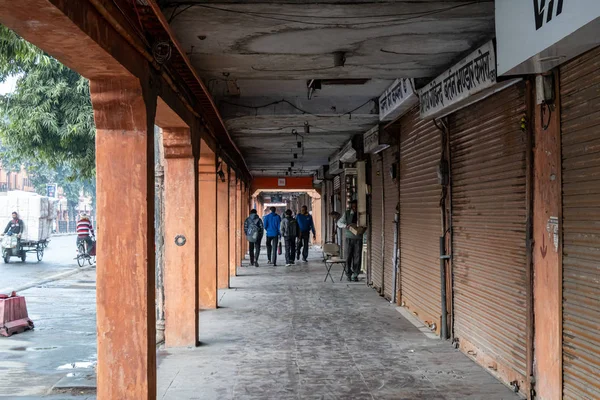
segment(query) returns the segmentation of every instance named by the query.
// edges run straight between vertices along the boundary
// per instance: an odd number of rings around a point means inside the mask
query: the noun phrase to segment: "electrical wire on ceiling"
[[[254,109],[257,113],[259,109],[270,107],[274,105],[281,104],[286,104],[290,106],[303,114],[309,115],[320,118],[329,118],[336,117],[340,118],[347,115],[351,118],[353,113],[358,110],[365,106],[371,102],[378,101],[374,98],[372,98],[353,109],[349,111],[342,114],[329,115],[317,114],[307,111],[298,107],[291,102],[285,99],[280,100],[271,102],[263,105],[257,106],[252,106],[230,102],[225,100],[220,100],[220,103],[226,104],[243,108],[250,109]]]
[[[176,14],[173,13],[169,22],[172,22],[174,18],[183,12],[193,7],[200,7],[213,10],[237,14],[265,19],[272,20],[310,25],[326,26],[339,27],[350,26],[369,25],[385,23],[400,24],[413,21],[421,18],[446,12],[480,3],[480,0],[457,5],[451,7],[407,15],[408,14],[395,14],[392,16],[404,16],[407,18],[396,18],[376,21],[343,23],[329,23],[313,21],[305,21],[294,19],[280,17],[275,13],[244,11],[227,8],[195,3],[191,4],[188,3],[188,7]],[[345,20],[350,18],[340,16],[334,17],[322,17],[320,18]],[[294,18],[303,18],[314,19],[314,16],[309,16],[295,15]],[[380,18],[380,16],[358,16],[355,18]]]

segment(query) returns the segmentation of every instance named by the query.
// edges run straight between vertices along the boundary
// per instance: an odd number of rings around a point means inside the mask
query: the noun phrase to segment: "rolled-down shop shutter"
[[[564,65],[560,70],[561,114],[563,217],[563,394],[565,399],[600,399],[600,393],[600,47]]]
[[[399,191],[398,193],[397,177],[392,177],[392,165],[397,162],[397,146],[393,146],[383,151],[383,169],[384,183],[384,211],[383,215],[384,243],[384,258],[383,263],[384,285],[384,296],[389,300],[393,299],[394,283],[394,232],[396,229],[396,225],[394,221],[398,199]],[[397,173],[397,164],[396,166],[396,175]]]
[[[440,298],[441,294],[439,258],[439,238],[442,233],[440,204],[441,188],[436,175],[442,152],[441,133],[432,121],[424,121],[419,118],[419,111],[417,107],[401,119],[400,157],[400,250],[401,294],[403,305],[429,325],[435,322],[436,330],[440,329],[441,307]]]
[[[375,154],[371,156],[371,184],[372,188],[370,218],[371,216],[371,224],[369,233],[370,241],[371,280],[375,289],[382,293],[384,284],[383,273],[383,235],[384,231],[383,220],[383,169],[380,155]]]
[[[460,348],[506,382],[517,380],[521,389],[526,387],[527,286],[526,227],[526,162],[527,134],[520,129],[520,119],[526,115],[525,84],[519,83],[451,115],[449,121],[451,152],[453,253],[454,333],[459,342]]]

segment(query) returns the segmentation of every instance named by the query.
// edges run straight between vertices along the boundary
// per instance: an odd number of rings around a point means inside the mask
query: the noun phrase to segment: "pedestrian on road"
[[[297,221],[292,217],[292,211],[288,209],[285,213],[286,217],[282,220],[281,225],[281,235],[285,242],[285,252],[286,266],[290,266],[295,264],[295,255],[296,241],[299,236],[299,229]]]
[[[342,229],[346,229],[346,268],[347,280],[358,282],[358,277],[361,266],[361,262],[363,238],[363,233],[356,234],[351,231],[351,227],[354,231],[357,227],[358,216],[357,207],[357,200],[352,200],[350,209],[346,210],[342,217],[337,221],[337,226]]]
[[[259,267],[258,259],[260,254],[261,245],[264,229],[263,222],[257,214],[257,209],[252,209],[249,216],[244,222],[244,231],[246,236],[249,243],[250,265],[255,267]]]
[[[308,253],[309,249],[309,241],[311,231],[313,236],[313,241],[317,240],[316,239],[316,233],[312,217],[308,212],[307,206],[305,205],[301,207],[301,213],[296,216],[299,228],[300,228],[299,245],[297,249],[297,259],[300,260],[300,255],[302,250],[302,256],[303,262],[307,262]]]
[[[268,264],[273,264],[273,266],[277,266],[277,253],[280,231],[281,218],[276,212],[276,208],[271,206],[270,210],[270,214],[268,214],[263,218],[264,226],[265,231],[266,229],[267,243],[267,250]]]

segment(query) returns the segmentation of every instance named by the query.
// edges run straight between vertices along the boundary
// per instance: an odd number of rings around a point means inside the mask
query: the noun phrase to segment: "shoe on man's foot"
[[[259,263],[257,261],[254,265],[255,268],[258,268],[259,267]]]
[[[274,267],[277,267],[277,264],[273,264]]]
[[[355,277],[353,277],[352,280],[354,282],[359,282],[359,280],[357,276]]]
[[[286,263],[285,266],[288,267],[292,265],[290,263]]]
[[[308,262],[307,259],[303,259],[303,262],[306,263]]]
[[[267,264],[271,264],[271,260],[268,260]]]
[[[351,276],[347,276],[347,281],[352,281],[352,277]]]

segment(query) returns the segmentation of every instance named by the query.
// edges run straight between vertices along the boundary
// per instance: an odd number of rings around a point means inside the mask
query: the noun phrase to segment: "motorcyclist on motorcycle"
[[[5,226],[4,235],[11,231],[11,234],[16,235],[18,240],[20,240],[22,234],[24,229],[24,225],[23,220],[20,219],[17,212],[13,212],[12,215],[12,220],[8,223],[6,227]]]

